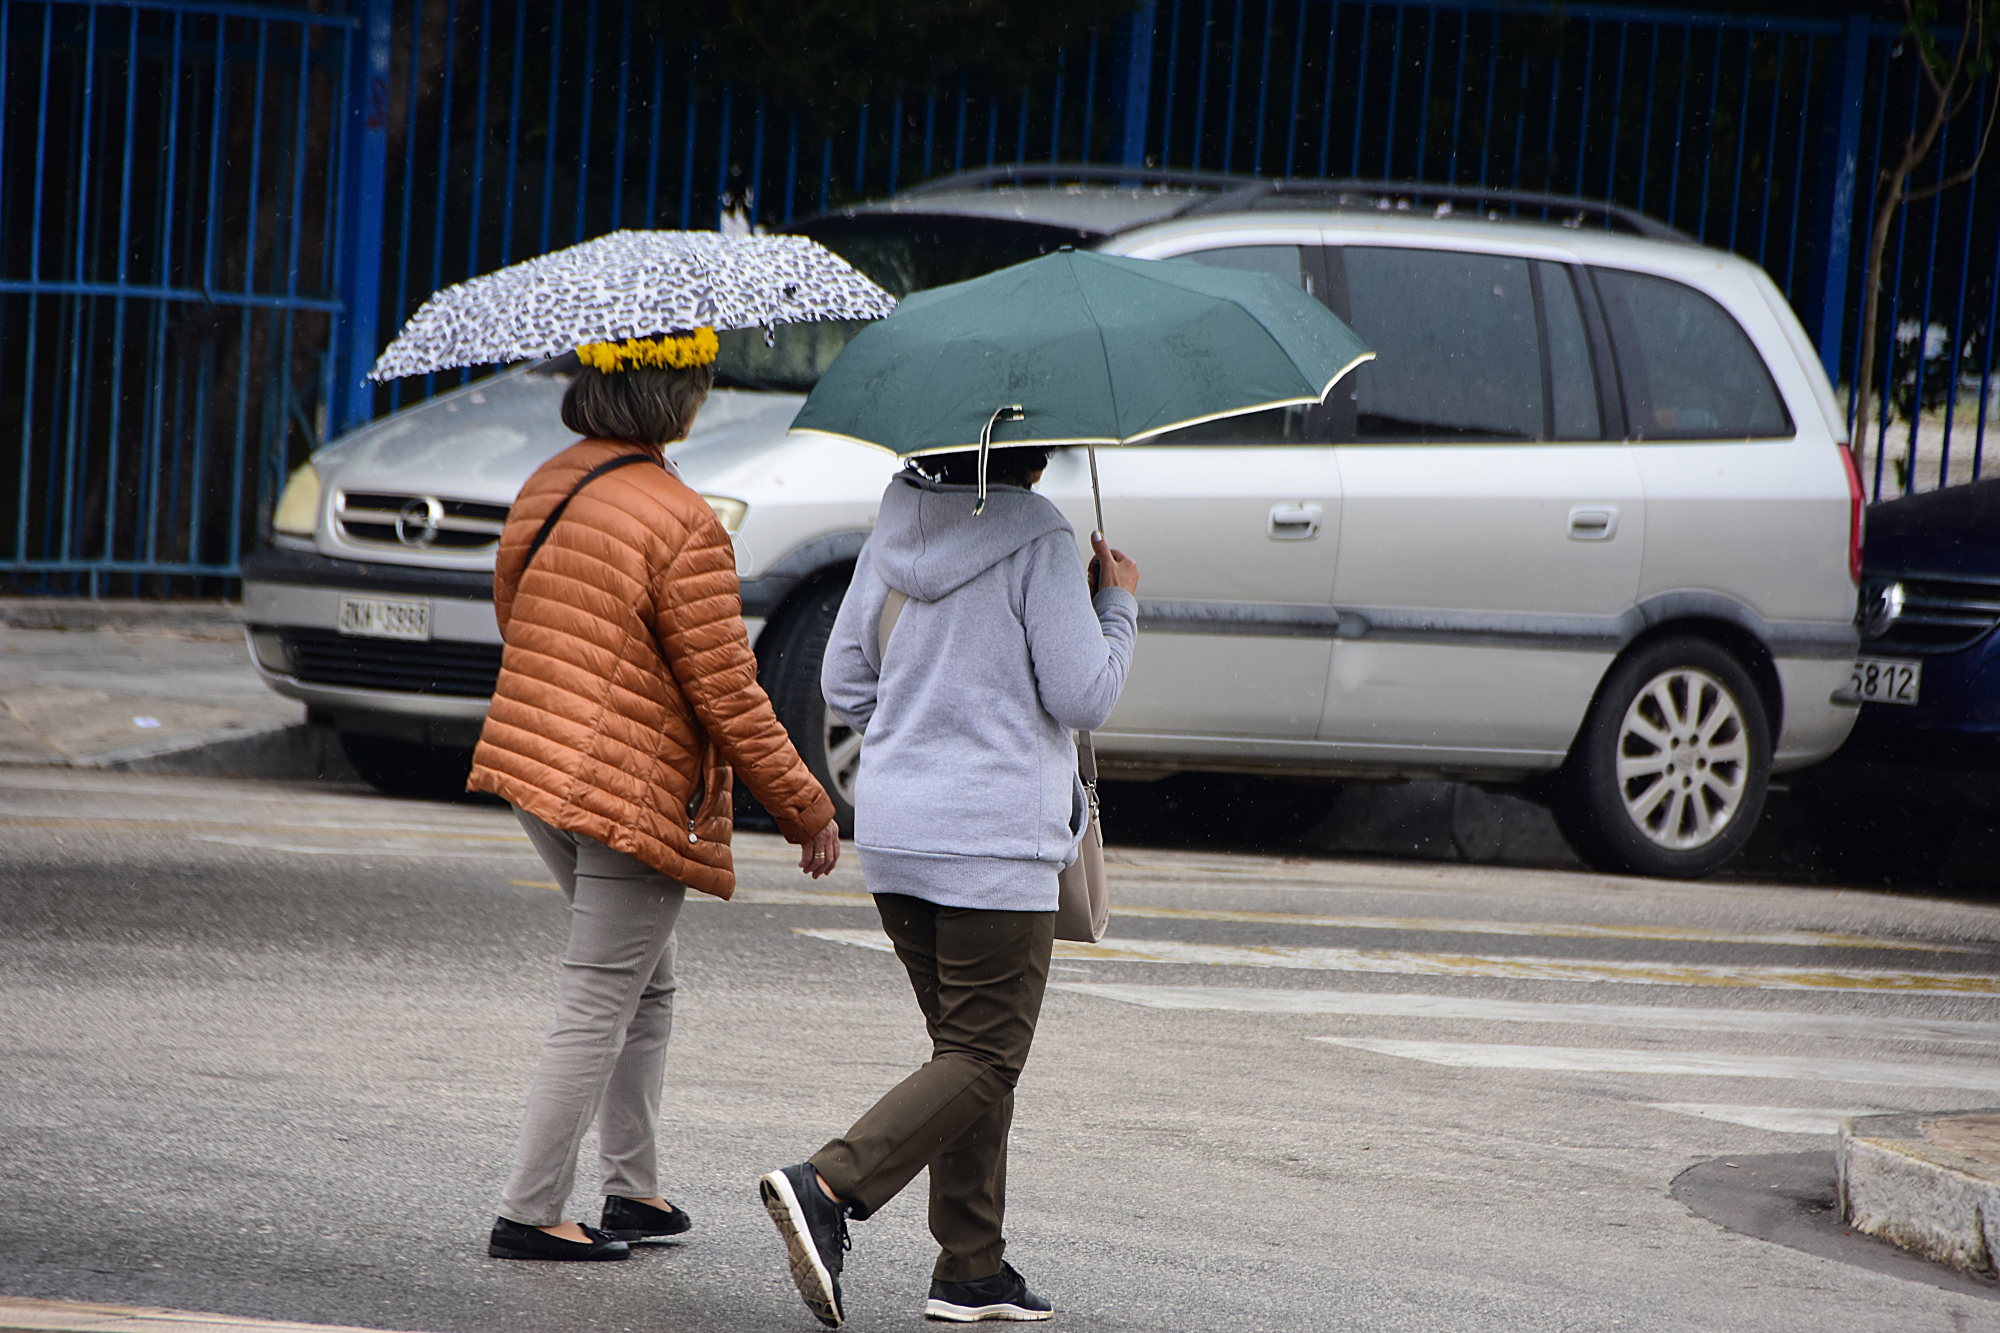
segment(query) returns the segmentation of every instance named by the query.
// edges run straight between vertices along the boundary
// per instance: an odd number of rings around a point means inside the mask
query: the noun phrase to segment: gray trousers
[[[556,1226],[573,1188],[580,1145],[593,1120],[597,1121],[604,1193],[629,1198],[658,1197],[656,1131],[675,987],[676,922],[685,898],[686,886],[590,838],[558,830],[518,809],[516,815],[571,905],[570,936],[561,966],[556,1018],[547,1036],[533,1081],[516,1160],[500,1204],[500,1216],[529,1226]]]

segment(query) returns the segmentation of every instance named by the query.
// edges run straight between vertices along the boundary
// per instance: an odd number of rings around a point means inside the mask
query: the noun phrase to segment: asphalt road
[[[1827,1150],[1841,1113],[2000,1105],[2000,909],[1981,903],[1800,886],[1650,883],[1561,872],[1121,849],[1113,859],[1119,913],[1105,946],[1065,948],[1017,1106],[1008,1254],[1076,1330],[1884,1330],[2000,1328],[2000,1304],[1725,1231],[1669,1196],[1676,1175],[1710,1158]],[[816,1327],[788,1285],[778,1240],[754,1199],[757,1174],[807,1155],[924,1055],[915,1009],[852,869],[812,886],[774,838],[742,838],[738,900],[693,902],[683,918],[681,991],[662,1129],[670,1196],[695,1215],[691,1237],[621,1265],[576,1267],[488,1260],[483,1246],[551,996],[563,905],[504,808],[398,802],[356,791],[18,768],[0,771],[0,1292],[411,1330],[808,1330]],[[918,1328],[931,1253],[918,1189],[856,1229],[847,1285],[855,1329]],[[588,1146],[576,1212],[597,1205]]]

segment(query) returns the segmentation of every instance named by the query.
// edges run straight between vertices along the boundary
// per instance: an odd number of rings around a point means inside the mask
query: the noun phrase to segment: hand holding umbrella
[[[1117,587],[1136,595],[1139,581],[1138,565],[1122,551],[1111,548],[1101,530],[1092,534],[1092,544],[1095,555],[1089,566],[1089,584],[1093,596],[1105,587]]]

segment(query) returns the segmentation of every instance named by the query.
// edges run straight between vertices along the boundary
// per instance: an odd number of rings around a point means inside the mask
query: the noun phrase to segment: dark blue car
[[[1853,686],[1866,702],[1842,757],[1938,773],[1963,772],[1966,782],[1948,782],[1934,795],[1970,796],[1977,787],[2000,788],[2000,586],[2000,477],[1874,505],[1867,513],[1861,603],[1863,641]],[[1976,799],[1975,808],[2000,809]]]
[[[1848,741],[1832,760],[1798,775],[1791,788],[1809,813],[1819,869],[1836,877],[1908,882],[1943,879],[1991,884],[2000,866],[2000,708],[2000,478],[1876,504],[1867,513],[1860,609],[1862,645],[1848,693],[1861,699],[1859,720]]]

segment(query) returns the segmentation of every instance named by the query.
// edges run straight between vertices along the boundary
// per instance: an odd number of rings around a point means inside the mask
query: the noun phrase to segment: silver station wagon
[[[1710,872],[1743,845],[1772,776],[1831,755],[1850,731],[1861,501],[1839,407],[1806,334],[1763,271],[1632,213],[1573,201],[1442,189],[1058,168],[974,172],[798,225],[900,295],[1074,244],[1144,258],[1270,271],[1321,298],[1379,353],[1318,404],[1205,425],[1099,455],[1108,535],[1142,562],[1141,641],[1127,691],[1096,745],[1107,775],[1145,778],[1192,771],[1355,781],[1442,777],[1527,785],[1585,860],[1606,871],[1681,876]],[[324,448],[287,488],[272,541],[244,566],[251,645],[268,682],[336,729],[360,771],[392,790],[459,782],[500,661],[489,574],[506,508],[530,471],[571,441],[556,415],[567,372],[561,358],[474,383],[383,419]],[[673,459],[734,535],[745,614],[775,706],[847,817],[860,741],[828,714],[816,684],[827,634],[894,460],[854,443],[788,430],[805,393],[854,329],[801,325],[724,336],[717,391]],[[1062,451],[1040,485],[1084,534],[1093,525],[1083,453]]]

